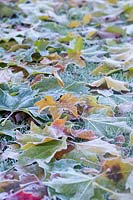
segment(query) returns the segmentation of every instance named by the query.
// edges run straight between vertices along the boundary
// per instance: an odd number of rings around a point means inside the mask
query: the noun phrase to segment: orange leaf
[[[57,129],[64,130],[65,125],[67,117],[66,117],[62,119],[58,119],[54,120],[54,121],[51,125],[51,126],[56,128]]]
[[[91,140],[96,138],[96,137],[95,133],[91,130],[81,130],[83,129],[76,130],[72,129],[71,132],[72,136],[83,139],[87,140]]]
[[[47,128],[46,132],[47,130],[55,136],[57,137],[61,137],[67,134],[65,134],[66,132],[65,128],[66,130],[65,125],[67,117],[66,117],[62,119],[58,119],[58,118],[54,120],[54,122],[50,125],[52,126],[47,127]]]
[[[69,111],[76,117],[78,117],[77,109],[75,105],[79,100],[79,99],[71,94],[66,94],[62,96],[59,101],[60,102],[60,106],[64,108],[62,109]]]
[[[47,96],[43,99],[35,103],[35,106],[39,106],[39,110],[40,112],[46,108],[49,108],[49,110],[53,118],[53,119],[60,118],[61,114],[65,111],[69,111],[70,112],[76,117],[78,117],[77,109],[78,108],[74,105],[79,101],[78,98],[70,94],[64,94],[60,99],[60,100],[56,102],[57,101],[54,101],[53,97],[49,96]]]
[[[56,102],[54,100],[52,96],[46,96],[45,98],[35,103],[35,106],[39,106],[39,112],[40,112],[46,108],[49,107],[54,106],[52,107],[56,106]]]

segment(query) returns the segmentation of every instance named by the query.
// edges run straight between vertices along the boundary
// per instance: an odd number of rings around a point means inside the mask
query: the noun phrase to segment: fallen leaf
[[[109,3],[113,4],[117,4],[117,0],[108,0]]]
[[[64,197],[68,196],[70,200],[71,197],[73,200],[80,199],[90,199],[94,194],[94,189],[93,184],[94,178],[88,175],[82,174],[84,173],[77,172],[71,168],[68,169],[70,170],[64,171],[56,171],[57,174],[58,172],[58,176],[47,182],[45,182],[45,184],[52,188],[58,193],[62,194]],[[84,192],[85,191],[87,192]]]
[[[99,139],[95,139],[91,141],[83,142],[79,143],[75,143],[75,147],[77,150],[78,152],[78,149],[82,150],[84,152],[85,150],[89,151],[93,153],[104,155],[104,154],[109,153],[113,155],[118,156],[120,154],[115,145],[113,144],[111,144],[98,138]]]
[[[93,75],[100,75],[105,74],[109,72],[115,68],[111,66],[106,64],[101,64],[103,65],[99,65],[90,73]]]
[[[88,140],[92,140],[96,138],[96,137],[95,133],[91,130],[87,130],[83,129],[85,130],[79,129],[77,130],[71,129],[71,135],[74,137],[83,139]]]
[[[52,96],[45,96],[45,98],[35,103],[35,106],[39,106],[39,112],[40,112],[48,107],[55,107],[56,106],[56,102],[54,100]]]
[[[41,200],[41,198],[33,195],[32,193],[27,193],[22,190],[19,191],[13,194],[8,196],[6,199],[7,200],[22,200],[20,199],[25,200]]]
[[[62,150],[67,148],[66,137],[61,138],[63,139],[52,139],[48,141],[43,141],[39,143],[35,143],[31,142],[27,143],[27,145],[22,146],[22,153],[20,154],[18,159],[19,163],[19,164],[23,165],[27,163],[30,164],[36,162],[36,161],[40,161],[44,162],[49,163],[56,153]]]
[[[82,20],[84,25],[86,25],[91,22],[92,18],[92,15],[90,14],[86,14],[84,15]]]
[[[45,98],[35,103],[35,106],[39,106],[39,110],[40,112],[46,108],[49,108],[49,110],[53,118],[53,119],[60,118],[61,114],[65,111],[69,111],[71,113],[76,117],[78,117],[77,109],[75,105],[80,100],[77,97],[72,95],[68,93],[69,94],[65,94],[58,100],[60,101],[55,101],[52,96],[45,96]]]
[[[127,88],[127,83],[113,79],[110,77],[105,77],[101,78],[101,79],[90,84],[88,85],[93,88],[107,89],[111,89],[118,92],[124,91],[127,92],[130,90]]]
[[[5,70],[0,70],[0,83],[5,83],[11,81],[12,77],[13,77],[13,73],[12,73],[11,69],[3,69]]]
[[[61,159],[62,158],[64,154],[66,154],[70,152],[75,148],[73,144],[69,143],[68,142],[67,147],[66,149],[63,149],[55,154],[54,157],[57,159]]]
[[[108,38],[112,38],[116,39],[121,37],[121,34],[115,33],[104,31],[97,31],[97,35],[101,38],[104,39]]]
[[[53,73],[54,77],[58,79],[57,80],[60,86],[63,87],[64,87],[64,83],[60,77],[57,71],[54,70]]]
[[[70,28],[75,28],[80,26],[81,25],[80,21],[74,20],[70,22],[67,26]]]
[[[106,177],[115,183],[118,183],[119,181],[123,181],[128,177],[131,172],[133,168],[133,166],[131,166],[129,162],[125,162],[125,161],[118,157],[119,158],[114,158],[106,160],[103,164],[102,167],[102,172],[104,172]]]
[[[82,37],[78,36],[80,37],[78,37],[72,41],[71,42],[70,46],[67,50],[69,60],[76,63],[78,66],[85,67],[86,65],[86,64],[83,58],[82,59],[81,51],[83,48],[83,41]]]

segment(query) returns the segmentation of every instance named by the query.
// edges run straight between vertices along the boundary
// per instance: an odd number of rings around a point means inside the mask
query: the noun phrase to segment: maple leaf
[[[90,87],[95,88],[107,89],[111,89],[118,92],[125,91],[126,91],[126,92],[130,90],[127,88],[127,83],[123,82],[124,81],[120,81],[110,78],[112,77],[103,77],[103,78],[97,81],[92,82],[94,83],[89,84]]]
[[[81,130],[83,129],[76,130],[72,129],[71,132],[72,136],[83,139],[88,140],[92,140],[96,138],[96,137],[95,133],[91,130],[85,130],[87,129]]]
[[[95,139],[90,141],[78,143],[75,143],[75,149],[76,147],[78,152],[79,150],[85,152],[86,150],[90,152],[103,155],[107,153],[109,153],[116,156],[119,156],[119,152],[114,144],[109,144],[109,143],[98,138],[99,139]]]
[[[83,113],[90,113],[88,114],[99,112],[103,110],[107,116],[113,116],[113,111],[110,106],[104,105],[105,104],[100,104],[98,103],[96,98],[95,97],[90,95],[91,96],[83,96],[81,99],[84,101],[80,104],[83,105],[84,109],[83,107]]]
[[[46,108],[49,107],[50,107],[54,106],[52,107],[56,106],[56,102],[54,100],[52,96],[45,96],[45,98],[35,103],[35,106],[39,106],[39,110],[40,112]]]
[[[45,98],[35,103],[35,106],[39,106],[39,110],[40,112],[46,108],[49,108],[49,110],[53,118],[53,119],[60,118],[61,114],[65,111],[69,111],[70,112],[76,117],[78,117],[77,109],[75,105],[79,100],[76,96],[72,96],[74,95],[67,93],[69,94],[65,94],[58,100],[60,101],[55,101],[52,96],[45,96]]]
[[[68,117],[66,117],[62,119],[58,119],[58,118],[54,120],[50,126],[46,126],[44,130],[45,132],[50,134],[50,136],[53,136],[58,138],[63,136],[66,135],[66,130],[65,125],[67,118]]]
[[[83,49],[83,41],[82,37],[78,37],[80,36],[77,37],[70,42],[70,46],[67,50],[69,60],[76,63],[78,65],[82,67],[85,67],[86,65],[82,57],[81,56],[82,52],[81,54],[81,50]]]
[[[118,157],[116,158],[109,159],[104,162],[102,166],[102,171],[105,172],[105,176],[112,181],[116,183],[117,183],[122,180],[123,180],[128,177],[128,176],[132,170],[133,168],[133,167],[130,163],[125,161]]]

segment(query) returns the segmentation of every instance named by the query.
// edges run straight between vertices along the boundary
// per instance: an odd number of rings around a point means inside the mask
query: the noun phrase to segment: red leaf
[[[7,198],[5,199],[8,200],[41,200],[41,198],[36,196],[32,196],[34,195],[31,193],[26,193],[23,191],[19,191],[11,195]]]

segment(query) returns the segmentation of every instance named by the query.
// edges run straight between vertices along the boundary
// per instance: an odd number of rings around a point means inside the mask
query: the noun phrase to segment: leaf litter
[[[133,18],[133,5],[131,0],[126,1],[122,0],[71,0],[67,1],[63,0],[29,0],[10,0],[6,1],[0,0],[0,98],[0,199],[15,200],[23,199],[36,200],[78,200],[76,199],[91,200],[115,200],[132,199],[133,189],[133,89],[133,50],[132,46],[133,42],[133,30],[132,26]]]

